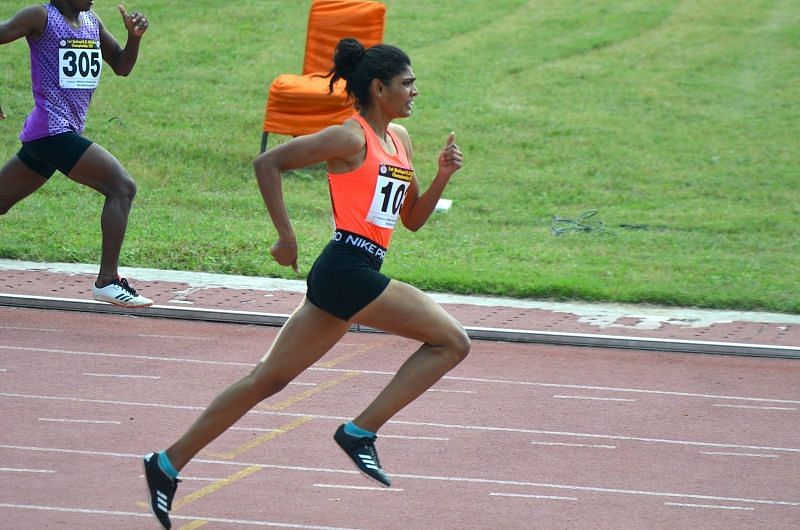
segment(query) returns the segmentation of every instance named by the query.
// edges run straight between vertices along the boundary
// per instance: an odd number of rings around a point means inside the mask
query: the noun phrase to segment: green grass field
[[[415,165],[423,187],[434,177],[436,155],[453,129],[467,160],[444,194],[454,205],[416,234],[398,229],[384,271],[427,290],[549,299],[648,303],[800,313],[800,4],[796,0],[618,1],[585,0],[391,0],[388,4],[386,40],[410,54],[420,90],[414,116],[404,121],[415,145]],[[115,78],[107,67],[89,114],[86,135],[116,154],[140,186],[121,259],[122,265],[295,278],[294,273],[271,262],[267,250],[275,235],[257,191],[251,164],[258,151],[268,84],[278,73],[301,71],[308,1],[246,0],[235,2],[138,0],[125,6],[145,13],[151,21],[136,68],[130,78]],[[60,176],[0,219],[0,257],[40,261],[98,262],[101,196]],[[285,193],[301,244],[300,271],[306,272],[332,231],[325,173],[317,168],[285,175]],[[0,159],[9,159],[18,149],[17,135],[32,104],[26,43],[21,40],[0,48],[0,102],[9,118],[0,123]],[[575,219],[593,209],[596,230],[553,235],[553,216]],[[124,42],[124,29],[115,3],[99,0],[94,7],[115,36]],[[0,19],[9,18],[23,3],[1,0]],[[270,146],[287,138],[271,137]]]

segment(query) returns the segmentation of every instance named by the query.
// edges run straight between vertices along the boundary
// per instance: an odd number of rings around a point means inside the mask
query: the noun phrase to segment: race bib
[[[61,88],[78,89],[93,89],[97,87],[102,69],[102,59],[99,41],[84,39],[69,39],[59,41],[59,83]]]
[[[380,227],[387,228],[394,228],[413,176],[413,170],[382,164],[379,167],[379,172],[370,209],[366,220]]]

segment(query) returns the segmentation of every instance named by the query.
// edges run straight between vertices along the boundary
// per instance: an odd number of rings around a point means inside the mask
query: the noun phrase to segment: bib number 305
[[[86,89],[92,89],[97,87],[102,69],[102,62],[100,50],[96,48],[73,48],[67,44],[59,48],[59,83],[61,88]]]

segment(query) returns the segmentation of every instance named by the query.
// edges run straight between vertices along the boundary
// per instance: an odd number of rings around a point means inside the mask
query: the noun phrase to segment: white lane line
[[[0,472],[9,472],[32,473],[56,473],[56,470],[37,469],[15,468],[0,467]]]
[[[226,361],[219,361],[196,359],[178,358],[147,355],[120,354],[101,352],[90,352],[66,350],[38,348],[20,347],[0,345],[0,349],[49,353],[94,357],[103,357],[123,359],[127,359],[148,360],[166,362],[174,362],[192,364],[202,364],[224,366],[241,366],[252,367],[254,362],[245,363]]]
[[[199,520],[217,523],[266,527],[288,528],[308,530],[360,530],[352,528],[333,527],[269,521],[221,518],[196,515],[178,515],[170,512],[170,519],[192,521]],[[5,503],[0,503],[0,508],[18,509],[94,515],[133,517],[150,519],[154,516],[148,512],[130,512],[82,508],[68,508],[39,505],[29,505]]]
[[[800,405],[800,400],[794,400],[740,396],[733,396],[658,390],[597,386],[570,384],[561,384],[495,379],[451,376],[445,375],[444,380],[523,386],[551,388],[563,388],[628,393],[635,393],[655,395],[724,400],[733,400]],[[19,346],[0,345],[0,349],[22,351],[29,351],[69,355],[135,359],[194,364],[203,364],[225,366],[235,366],[253,367],[253,362],[247,363],[180,358],[146,355],[122,354],[25,347]],[[355,372],[366,375],[394,376],[396,372],[371,370],[356,370],[340,368],[325,368],[312,366],[308,370],[328,372]]]
[[[449,441],[450,437],[439,437],[417,436],[391,435],[381,434],[379,439],[397,439],[418,440],[441,441]]]
[[[387,423],[405,425],[440,428],[445,429],[471,430],[480,431],[528,434],[533,434],[582,438],[588,438],[663,444],[727,448],[764,450],[796,453],[800,453],[800,448],[790,447],[755,446],[738,444],[685,440],[650,438],[620,435],[556,431],[474,425],[451,424],[428,422],[418,422],[398,420],[391,420]],[[320,419],[339,419],[332,417],[320,416]],[[294,413],[299,417],[303,414]]]
[[[578,447],[596,448],[609,449],[615,449],[618,447],[614,445],[588,444],[573,443],[553,442],[540,442],[532,441],[530,442],[532,445],[555,446]]]
[[[505,493],[493,492],[488,494],[491,496],[508,497],[530,498],[537,499],[562,500],[567,500],[576,501],[579,499],[577,497],[557,496],[537,495],[525,494],[519,494]]]
[[[197,477],[193,477],[182,475],[180,477],[180,481],[188,481],[211,482],[217,482],[224,483],[233,480],[225,477],[221,478]],[[144,478],[143,474],[140,478]]]
[[[0,368],[0,372],[7,372],[7,369],[3,368]]]
[[[183,475],[180,475],[180,481],[189,481],[212,482],[227,482],[231,480],[231,479],[223,477],[223,478],[196,477]],[[143,474],[138,477],[143,480],[144,476]]]
[[[783,403],[800,405],[800,400],[792,400],[768,398],[748,397],[685,392],[618,387],[610,387],[572,384],[561,384],[494,379],[452,376],[445,375],[442,379],[460,381],[488,383],[553,388],[560,388],[627,393],[635,393],[655,395],[711,399],[752,401],[757,402]],[[394,373],[387,372],[388,376]]]
[[[481,484],[566,490],[626,495],[660,497],[723,502],[734,502],[776,506],[800,507],[800,501],[785,501],[779,500],[729,497],[701,494],[634,490],[563,484],[542,483],[471,477],[420,475],[394,473],[393,477],[439,482]],[[338,469],[303,466],[294,466],[221,460],[195,459],[194,462],[199,463],[238,467],[247,467],[304,472],[350,475],[359,475],[359,471],[351,469]],[[142,454],[107,452],[46,447],[18,446],[0,444],[0,449],[67,454],[77,454],[89,456],[131,458],[141,460]]]
[[[732,452],[720,452],[700,451],[700,454],[710,455],[731,456],[759,457],[760,458],[779,458],[779,455],[763,454],[744,453]]]
[[[49,332],[65,332],[66,330],[50,328],[36,328],[28,327],[6,326],[0,326],[0,329],[8,330],[23,331]]]
[[[634,402],[636,401],[635,399],[619,398],[609,398],[595,397],[585,396],[563,395],[554,395],[551,397],[558,399],[573,399],[584,400],[607,401]]]
[[[357,486],[334,484],[328,484],[316,483],[312,486],[322,488],[340,489],[363,490],[371,491],[392,492],[400,492],[405,491],[401,488],[372,487],[362,486]]]
[[[714,509],[741,510],[752,511],[756,509],[752,507],[729,506],[717,505],[698,504],[684,503],[675,503],[665,502],[665,506],[688,507]]]
[[[279,429],[262,428],[250,427],[231,427],[227,430],[245,431],[252,432],[283,432],[283,430]]]
[[[212,339],[210,337],[190,336],[168,335],[144,334],[137,334],[138,337],[148,338],[171,339],[199,340],[201,341],[210,340]]]
[[[737,405],[725,404],[713,404],[712,407],[722,407],[744,409],[770,410],[793,411],[799,410],[798,408],[790,407],[782,407],[760,406]]]
[[[455,390],[435,389],[428,389],[427,392],[453,393],[466,394],[477,394],[477,391],[461,390]]]
[[[140,379],[153,379],[157,380],[162,378],[159,376],[140,375],[118,374],[113,374],[91,373],[83,373],[84,376],[97,377],[125,378]]]
[[[781,452],[800,453],[800,448],[744,445],[740,444],[652,438],[618,435],[555,431],[476,425],[451,424],[428,422],[420,422],[397,420],[389,420],[389,424],[422,427],[429,427],[445,429],[470,430],[485,432],[513,433],[600,439],[676,445],[771,451]],[[55,396],[32,395],[15,393],[0,392],[0,397],[81,403],[117,405],[178,410],[205,410],[206,406],[177,405],[158,403],[151,403]],[[248,414],[258,414],[287,417],[309,417],[313,419],[319,419],[339,421],[353,419],[349,417],[303,413],[295,413],[252,409]]]
[[[96,420],[76,419],[49,418],[38,418],[39,421],[51,422],[70,423],[76,423],[99,424],[122,424],[118,421]]]

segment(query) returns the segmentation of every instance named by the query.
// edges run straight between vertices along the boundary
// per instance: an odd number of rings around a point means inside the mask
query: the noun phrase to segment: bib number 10
[[[407,187],[405,183],[399,183],[393,193],[393,188],[395,188],[395,182],[389,181],[386,185],[381,188],[380,191],[383,196],[383,200],[381,208],[382,212],[389,212],[390,207],[392,215],[397,215],[402,204]]]
[[[381,175],[378,179],[376,186],[367,220],[375,225],[387,228],[394,228],[407,191],[409,183],[404,181]]]
[[[59,80],[61,88],[80,88],[91,89],[97,87],[102,66],[100,51],[96,49],[81,49],[59,48]]]

